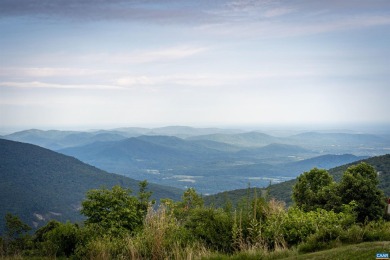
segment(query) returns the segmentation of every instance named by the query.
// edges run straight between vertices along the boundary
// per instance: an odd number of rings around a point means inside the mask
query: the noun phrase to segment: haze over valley
[[[144,180],[183,189],[193,187],[199,192],[206,195],[234,189],[244,188],[249,185],[255,187],[262,187],[294,178],[303,172],[315,167],[327,169],[366,158],[386,154],[390,149],[390,141],[386,135],[379,135],[355,133],[343,133],[305,132],[288,136],[274,136],[256,131],[247,132],[239,129],[199,128],[173,126],[160,128],[121,128],[109,130],[101,130],[84,132],[80,131],[38,130],[27,130],[2,136],[6,139],[35,144],[76,158],[84,162],[109,172],[120,174],[138,180]]]

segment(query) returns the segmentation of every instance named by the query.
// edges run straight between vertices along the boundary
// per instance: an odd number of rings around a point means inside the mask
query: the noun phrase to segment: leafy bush
[[[293,187],[293,199],[297,207],[305,211],[314,211],[319,208],[338,212],[342,211],[342,205],[350,204],[353,200],[356,204],[355,210],[357,215],[357,221],[363,223],[366,221],[377,220],[383,218],[385,206],[383,192],[378,187],[379,182],[377,173],[373,167],[363,162],[357,165],[350,166],[344,173],[340,183],[336,184],[330,174],[326,171],[315,168],[300,175],[297,179],[297,181]]]
[[[305,211],[310,211],[315,210],[318,208],[323,208],[329,210],[334,209],[339,206],[338,196],[336,196],[336,186],[332,176],[325,170],[321,169],[314,168],[308,172],[305,172],[298,177],[296,183],[293,187],[293,192],[292,197],[297,206]]]
[[[232,252],[232,246],[233,242],[231,232],[232,232],[233,220],[230,214],[226,212],[221,209],[205,208],[198,208],[193,210],[188,218],[185,223],[184,226],[196,240],[198,240],[205,244],[210,249],[219,251],[224,252]]]
[[[341,233],[339,238],[342,243],[360,243],[364,241],[364,236],[366,231],[364,226],[363,226],[359,224],[353,224],[350,228],[345,230],[342,232]]]
[[[365,227],[365,231],[363,236],[363,240],[366,241],[390,241],[390,222],[380,221],[376,221],[378,222],[372,222],[368,223]]]
[[[341,199],[344,204],[347,204],[352,201],[355,201],[357,205],[356,209],[357,215],[357,219],[361,224],[365,221],[377,220],[383,217],[385,207],[383,191],[379,190],[378,186],[379,182],[377,173],[373,167],[365,163],[360,163],[360,164],[349,167],[344,173],[341,181],[339,185],[339,191]]]
[[[329,241],[338,237],[342,231],[352,225],[355,219],[353,214],[349,212],[344,212],[336,213],[332,211],[327,211],[323,209],[319,209],[316,211],[304,212],[296,208],[290,208],[283,222],[283,226],[286,242],[290,245],[296,245],[307,240],[309,236],[317,233],[319,239],[325,241]]]
[[[107,235],[91,240],[84,246],[83,250],[83,254],[79,251],[76,258],[91,259],[98,259],[102,260],[107,259],[107,260],[112,259],[136,259],[135,257],[131,257],[132,252],[128,242],[130,238],[126,237],[113,237],[109,235]]]
[[[87,217],[86,224],[98,224],[108,232],[116,235],[128,231],[134,231],[142,226],[143,216],[143,211],[139,210],[144,205],[135,197],[130,195],[132,190],[122,188],[119,186],[115,186],[110,190],[104,188],[91,190],[87,192],[87,199],[82,202],[82,206],[81,213]]]
[[[55,221],[49,223],[44,227],[43,227],[37,231],[38,235],[34,239],[36,246],[38,250],[42,256],[48,256],[55,257],[64,256],[69,257],[74,254],[77,246],[80,239],[78,226],[69,222],[62,224],[64,223],[54,222]]]

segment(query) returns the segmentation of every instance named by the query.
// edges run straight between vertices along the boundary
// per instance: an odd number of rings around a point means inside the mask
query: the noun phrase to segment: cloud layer
[[[150,124],[248,124],[275,123],[390,122],[389,110],[390,54],[390,0],[334,0],[324,1],[302,0],[198,0],[84,0],[1,0],[0,5],[0,119],[3,125],[19,126],[28,122],[28,126],[94,124],[101,123],[121,125]]]

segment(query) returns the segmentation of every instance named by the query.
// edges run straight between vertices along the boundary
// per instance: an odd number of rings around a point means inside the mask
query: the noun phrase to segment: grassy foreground
[[[390,241],[384,241],[382,242],[368,242],[359,244],[344,246],[324,251],[301,255],[296,256],[287,258],[288,259],[352,259],[356,260],[361,259],[361,260],[376,259],[376,253],[390,253]]]
[[[336,248],[331,249],[312,253],[302,254],[298,253],[297,251],[289,250],[277,252],[273,252],[268,254],[264,254],[260,252],[245,252],[229,257],[225,255],[217,255],[202,259],[214,260],[221,259],[245,259],[249,260],[253,259],[262,259],[266,260],[275,259],[291,259],[309,260],[313,259],[318,260],[318,259],[323,260],[330,259],[347,260],[351,259],[358,260],[365,260],[376,259],[376,253],[390,253],[390,241],[381,241],[379,242],[367,242],[358,244],[341,246]]]
[[[263,252],[250,251],[242,252],[232,256],[230,256],[219,254],[213,255],[209,257],[203,257],[202,260],[222,260],[226,259],[249,260],[271,260],[282,259],[291,260],[295,259],[300,260],[348,260],[352,259],[357,260],[365,260],[376,259],[376,253],[390,253],[390,241],[380,241],[378,242],[368,242],[351,245],[346,245],[331,249],[312,253],[301,254],[296,251],[298,250],[283,250],[264,254]],[[0,257],[0,259],[9,260],[21,260],[26,259],[30,260],[47,259],[54,259],[49,257],[27,257],[15,256],[13,257]],[[59,257],[55,259],[68,259]],[[191,257],[188,259],[197,259]]]

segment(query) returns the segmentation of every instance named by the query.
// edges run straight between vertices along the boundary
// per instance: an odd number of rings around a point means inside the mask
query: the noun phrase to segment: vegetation
[[[378,176],[378,182],[379,180],[378,188],[383,191],[385,196],[390,198],[390,154],[378,156],[341,166],[328,170],[329,173],[333,178],[336,183],[340,182],[344,173],[348,167],[364,162],[372,166],[375,170]],[[266,189],[258,188],[256,190],[258,194],[264,193],[267,190],[269,197],[285,202],[287,206],[293,205],[292,194],[293,196],[293,187],[296,183],[297,179],[291,180],[276,184],[273,184]],[[207,205],[220,205],[226,201],[230,201],[234,204],[240,201],[247,196],[247,189],[236,190],[223,192],[205,197],[205,201]],[[253,194],[253,189],[251,193]]]
[[[382,216],[385,205],[385,198],[383,193],[377,186],[379,182],[378,177],[373,167],[363,162],[357,165],[350,166],[345,172],[340,183],[336,184],[333,179],[327,171],[314,168],[310,171],[306,172],[299,176],[296,183],[293,187],[293,199],[298,207],[305,211],[311,211],[317,208],[321,208],[329,210],[340,211],[342,206],[354,202],[357,221],[362,222],[369,220],[376,220]]]
[[[49,258],[64,257],[75,259],[205,259],[280,259],[286,257],[300,258],[304,256],[310,259],[335,255],[326,251],[312,255],[307,253],[339,247],[338,251],[343,257],[351,254],[341,246],[367,242],[390,241],[390,222],[384,220],[384,207],[380,212],[375,206],[371,212],[363,211],[360,205],[366,198],[377,199],[382,198],[376,187],[377,180],[372,173],[373,168],[363,163],[345,170],[342,182],[336,186],[326,171],[315,169],[303,174],[299,179],[295,188],[294,198],[297,202],[296,206],[286,208],[284,203],[273,199],[268,199],[267,194],[254,194],[233,207],[231,203],[226,203],[224,207],[205,206],[203,199],[194,189],[189,189],[183,193],[181,200],[176,202],[170,199],[163,199],[159,206],[153,206],[146,182],[140,183],[138,196],[132,196],[130,190],[115,185],[112,189],[103,188],[90,190],[82,204],[81,213],[85,215],[85,220],[82,224],[64,223],[52,221],[39,229],[31,236],[27,234],[29,227],[15,216],[6,215],[6,232],[0,242],[0,255],[7,256],[45,257]],[[323,208],[333,205],[327,202],[325,194],[342,191],[346,194],[334,208]],[[301,187],[309,187],[308,202],[301,200]],[[351,197],[348,191],[354,189],[365,192],[367,196]],[[379,244],[366,244],[371,254]],[[350,186],[350,178],[358,178],[354,186]],[[349,248],[361,248],[361,246],[350,246]],[[389,244],[383,243],[387,249]],[[323,205],[319,201],[326,201]]]
[[[340,183],[338,189],[342,204],[348,203],[353,200],[356,204],[357,220],[361,222],[365,221],[366,219],[371,220],[376,220],[381,217],[383,210],[385,207],[385,200],[383,192],[377,188],[379,183],[377,173],[373,167],[365,163],[360,163],[360,164],[349,167],[343,175]]]
[[[330,174],[333,176],[336,181],[340,181],[342,178],[343,174],[346,170],[350,166],[359,164],[360,162],[364,162],[374,167],[378,175],[378,178],[379,182],[378,187],[384,192],[385,196],[390,197],[390,154],[385,154],[387,155],[373,157],[365,160],[345,165],[329,170]]]
[[[52,219],[64,222],[68,220],[75,222],[83,221],[84,217],[80,214],[79,209],[87,191],[103,187],[110,188],[117,185],[134,190],[138,190],[138,181],[122,176],[106,172],[86,164],[72,157],[67,156],[33,145],[0,139],[0,234],[4,232],[4,215],[10,213],[19,216],[22,221],[35,228],[39,228]],[[179,200],[183,190],[152,184],[148,186],[153,192],[152,199],[169,198]]]
[[[325,170],[315,168],[307,172],[305,172],[298,177],[296,183],[293,188],[293,199],[298,207],[305,211],[310,211],[314,210],[318,208],[323,208],[328,210],[335,209],[338,205],[338,195],[336,190],[337,188],[335,184],[331,175]],[[349,203],[351,201],[346,201],[345,204]]]
[[[87,217],[85,224],[96,224],[108,232],[121,233],[122,229],[132,232],[141,226],[143,218],[146,212],[142,210],[136,197],[130,195],[131,191],[124,189],[119,186],[114,186],[111,191],[105,188],[91,190],[87,192],[87,199],[82,204],[81,213]]]

